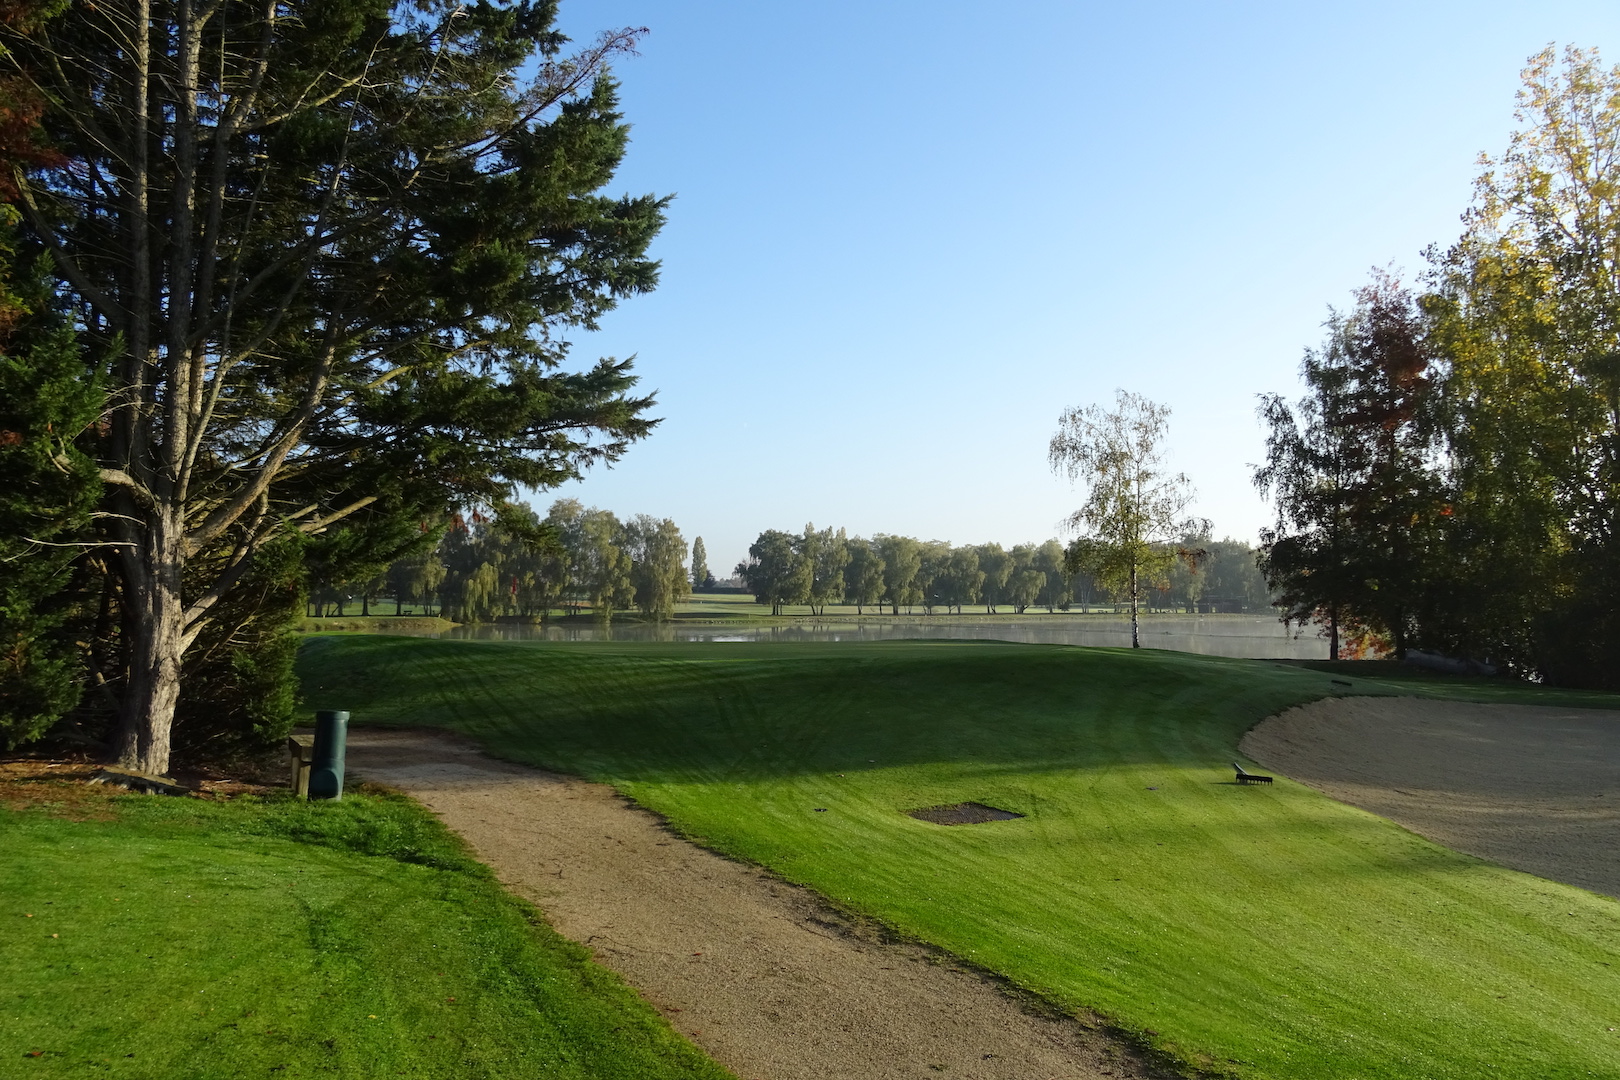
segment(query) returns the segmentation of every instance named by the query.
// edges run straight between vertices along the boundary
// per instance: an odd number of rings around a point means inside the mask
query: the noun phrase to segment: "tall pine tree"
[[[0,352],[0,748],[9,749],[37,737],[80,700],[83,672],[78,652],[63,628],[71,612],[70,580],[77,562],[86,554],[91,516],[101,491],[95,464],[74,445],[77,439],[101,416],[103,398],[71,327],[56,306],[43,267],[18,267],[11,223],[0,224]]]
[[[635,31],[610,33],[572,57],[556,29],[554,0],[293,0],[283,3],[105,0],[4,36],[12,72],[50,102],[41,120],[63,161],[27,163],[20,181],[27,237],[52,258],[92,355],[109,355],[107,420],[94,448],[106,496],[112,598],[125,628],[116,757],[151,772],[166,769],[185,659],[268,552],[289,538],[354,527],[387,537],[451,504],[497,504],[519,485],[544,489],[618,455],[653,426],[625,360],[570,366],[566,335],[657,280],[646,248],[663,221],[663,199],[602,196],[627,146],[607,61],[634,46]]]

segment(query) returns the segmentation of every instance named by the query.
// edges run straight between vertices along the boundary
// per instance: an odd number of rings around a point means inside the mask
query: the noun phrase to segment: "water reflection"
[[[1008,642],[1122,647],[1130,645],[1128,617],[1083,616],[1070,619],[965,620],[946,617],[850,621],[832,619],[798,622],[789,625],[739,626],[668,623],[660,625],[616,624],[609,627],[574,623],[547,626],[487,624],[458,627],[433,636],[483,640],[749,642],[844,642],[933,639],[999,640]],[[1144,647],[1240,658],[1326,659],[1327,643],[1312,632],[1293,638],[1274,617],[1230,615],[1155,615],[1142,618],[1141,636]]]

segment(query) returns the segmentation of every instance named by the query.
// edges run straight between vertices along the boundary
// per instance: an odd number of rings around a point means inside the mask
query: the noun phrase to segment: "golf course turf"
[[[1066,1007],[1092,1009],[1192,1066],[1256,1078],[1613,1077],[1620,1064],[1620,906],[1611,899],[1467,858],[1282,778],[1267,788],[1230,783],[1239,736],[1265,715],[1345,689],[1331,670],[1158,652],[949,642],[842,645],[517,644],[336,637],[308,641],[300,662],[311,707],[352,709],[357,723],[443,726],[475,737],[500,756],[610,782],[696,840],[810,886],[839,904],[958,954]],[[1614,697],[1563,694],[1493,682],[1352,679],[1352,691],[1608,706]],[[1023,819],[949,828],[913,819],[905,811],[970,801],[1026,815]]]
[[[679,1037],[637,996],[510,895],[422,807],[400,796],[351,792],[339,803],[244,799],[223,803],[133,795],[82,795],[82,785],[28,784],[30,807],[0,808],[0,988],[0,1078],[105,1077],[173,1080],[255,1077],[410,1077],[605,1080],[727,1080],[727,1073]]]

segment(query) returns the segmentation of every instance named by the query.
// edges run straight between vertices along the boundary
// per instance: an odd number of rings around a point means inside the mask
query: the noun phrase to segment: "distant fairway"
[[[609,781],[705,844],[756,862],[1070,1006],[1095,1008],[1192,1064],[1254,1077],[1613,1077],[1620,1072],[1620,909],[1616,901],[1457,855],[1386,822],[1282,779],[1272,788],[1240,788],[1228,782],[1240,735],[1261,717],[1338,690],[1325,670],[1164,653],[967,643],[762,645],[503,644],[363,638],[315,638],[300,659],[311,706],[351,708],[358,722],[437,725],[470,733],[502,756]],[[1400,685],[1356,678],[1354,690],[1609,706],[1615,700],[1435,679]],[[903,810],[972,800],[1028,815],[1021,820],[945,828],[905,816]]]

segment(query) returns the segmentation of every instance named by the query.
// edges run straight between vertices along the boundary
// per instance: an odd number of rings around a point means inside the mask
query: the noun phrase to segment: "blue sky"
[[[620,513],[673,517],[688,538],[704,536],[715,573],[727,573],[761,529],[828,525],[967,543],[1047,539],[1080,496],[1046,469],[1045,445],[1064,406],[1109,401],[1120,387],[1171,405],[1171,462],[1189,474],[1217,534],[1252,540],[1270,515],[1248,482],[1263,445],[1253,408],[1259,392],[1297,393],[1300,352],[1320,340],[1322,319],[1379,265],[1419,274],[1424,247],[1455,239],[1481,152],[1500,153],[1513,129],[1513,99],[1526,58],[1550,43],[1600,47],[1609,62],[1620,61],[1620,6],[1598,2],[1261,3],[777,3],[563,0],[562,25],[579,42],[610,26],[648,25],[640,55],[615,65],[634,142],[612,190],[676,195],[655,253],[664,263],[659,290],[627,302],[575,345],[577,356],[632,354],[665,422],[617,466],[535,499],[538,509],[564,494]]]

